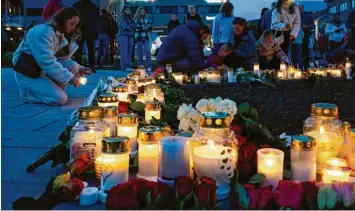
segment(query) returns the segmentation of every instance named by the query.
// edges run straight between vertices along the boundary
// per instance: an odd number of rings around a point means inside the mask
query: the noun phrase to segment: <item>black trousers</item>
[[[302,45],[303,57],[303,65],[305,69],[306,70],[307,70],[309,66],[309,62],[310,58],[308,45],[309,45],[309,41],[310,33],[309,29],[304,29],[304,37]]]
[[[290,31],[286,31],[288,32],[282,32],[282,33],[284,37],[284,41],[280,46],[283,51],[287,56],[290,48],[290,38],[289,40],[290,35]]]
[[[77,42],[78,46],[79,46],[78,50],[76,54],[76,61],[80,64],[82,64],[82,60],[83,48],[84,43],[86,40],[86,44],[88,52],[88,57],[89,67],[94,67],[95,65],[95,39],[82,37],[82,39]]]
[[[260,55],[258,56],[260,68],[262,70],[267,70],[265,69],[272,70],[274,69],[277,70],[280,68],[280,59],[275,56],[274,56],[272,60],[268,61],[267,60],[265,56],[260,56]]]
[[[341,47],[343,45],[343,41],[339,42],[329,41],[329,48],[330,52],[332,52],[337,49]]]

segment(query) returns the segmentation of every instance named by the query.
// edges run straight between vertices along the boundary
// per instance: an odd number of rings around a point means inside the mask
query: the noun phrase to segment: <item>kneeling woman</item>
[[[22,53],[32,55],[34,59],[42,71],[38,78],[29,77],[30,73],[26,75],[26,71],[19,72],[15,72],[15,77],[20,89],[21,98],[28,103],[42,103],[50,105],[63,105],[67,100],[67,95],[64,90],[68,84],[77,87],[80,85],[79,80],[80,74],[89,70],[70,60],[70,56],[78,49],[77,45],[73,41],[80,33],[79,29],[81,25],[81,19],[80,15],[76,9],[68,7],[57,12],[47,24],[42,24],[35,27],[30,30],[14,54],[13,62],[14,66],[19,60]],[[27,62],[24,58],[20,63]]]
[[[283,52],[280,46],[275,40],[273,31],[269,29],[268,29],[264,31],[262,36],[258,42],[257,40],[256,46],[258,54],[258,58],[261,70],[262,69],[263,70],[267,69],[271,70],[272,69],[276,69],[276,70],[280,68],[280,63],[284,63],[289,64],[287,55]]]

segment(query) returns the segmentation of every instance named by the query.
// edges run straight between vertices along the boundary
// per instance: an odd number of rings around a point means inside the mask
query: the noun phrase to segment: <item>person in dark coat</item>
[[[118,31],[118,25],[116,21],[114,19],[111,13],[108,14],[111,23],[110,42],[110,58],[109,63],[112,67],[114,64],[115,46],[115,41]]]
[[[81,40],[78,41],[78,45],[79,47],[78,51],[76,55],[76,60],[80,65],[82,62],[82,54],[84,42],[86,41],[86,45],[88,50],[88,55],[89,65],[94,71],[95,61],[95,42],[98,38],[98,25],[99,11],[99,7],[95,4],[90,1],[92,0],[80,0],[73,4],[74,8],[78,10],[82,18],[83,22],[83,24],[81,30]]]
[[[261,28],[261,24],[264,16],[266,16],[264,15],[268,13],[271,11],[267,8],[263,8],[261,12],[261,15],[259,20],[258,21],[258,35],[257,39],[259,39],[263,34],[264,29]]]
[[[108,13],[106,9],[102,9],[101,12],[102,15],[99,18],[99,33],[98,37],[99,45],[99,53],[97,59],[97,64],[100,68],[102,66],[100,61],[102,56],[104,57],[104,66],[107,66],[109,61],[109,49],[111,30],[111,21],[108,15]]]
[[[168,33],[169,33],[174,29],[180,25],[180,23],[176,14],[174,14],[176,13],[172,14],[171,18],[168,24]]]
[[[304,56],[303,62],[305,70],[307,70],[309,66],[310,60],[310,55],[309,40],[315,30],[315,25],[312,16],[308,13],[304,11],[304,7],[305,6],[301,5],[299,7],[301,19],[301,26],[303,30],[304,34],[302,45],[303,56]]]
[[[185,16],[183,22],[183,24],[186,24],[187,22],[187,20],[194,20],[198,22],[199,24],[203,25],[203,21],[200,15],[197,13],[195,5],[188,5],[188,12]]]
[[[170,33],[166,38],[160,48],[158,52],[157,58],[157,62],[162,65],[171,64],[174,72],[185,72],[194,73],[204,69],[205,65],[203,58],[203,42],[211,33],[209,28],[205,25],[201,25],[196,21],[192,20],[188,20],[186,24],[179,26]]]
[[[265,12],[265,13],[262,17],[262,19],[260,23],[260,26],[259,27],[261,31],[264,31],[268,29],[271,29],[272,18],[272,14],[274,9],[276,5],[276,2],[273,2],[271,5],[271,10]]]
[[[233,29],[235,33],[232,43],[233,48],[233,52],[229,56],[225,58],[224,63],[228,66],[234,69],[239,68],[243,68],[246,70],[251,70],[254,64],[256,56],[256,47],[255,49],[256,41],[253,32],[249,27],[247,22],[244,18],[236,17],[233,22]]]

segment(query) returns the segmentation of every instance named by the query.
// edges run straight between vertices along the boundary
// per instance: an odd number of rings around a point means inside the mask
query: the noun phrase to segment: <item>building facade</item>
[[[355,10],[355,0],[325,0],[327,3],[328,16],[328,20],[332,20],[335,13],[340,12],[342,21],[347,21],[350,13]]]

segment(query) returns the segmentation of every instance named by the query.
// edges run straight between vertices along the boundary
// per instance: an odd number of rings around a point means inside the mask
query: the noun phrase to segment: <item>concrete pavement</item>
[[[13,70],[9,68],[1,68],[1,166],[1,182],[2,186],[1,191],[1,209],[4,210],[12,209],[12,202],[20,197],[27,196],[38,198],[43,192],[50,178],[59,174],[61,167],[51,168],[49,163],[36,169],[34,173],[26,173],[26,166],[31,163],[58,142],[58,135],[66,126],[71,113],[81,105],[97,84],[102,76],[108,76],[122,77],[128,74],[120,71],[97,71],[97,73],[88,77],[88,83],[84,86],[77,88],[69,87],[67,91],[69,99],[65,106],[54,107],[38,104],[25,104],[21,101],[17,84],[14,77]]]

